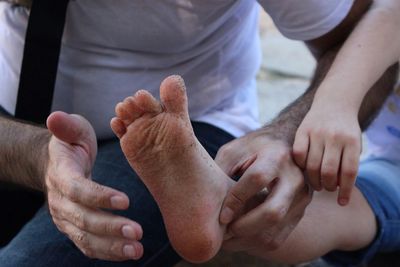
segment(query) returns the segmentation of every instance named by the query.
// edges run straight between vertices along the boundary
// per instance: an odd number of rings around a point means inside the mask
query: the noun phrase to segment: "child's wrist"
[[[343,86],[339,83],[334,87],[331,86],[332,82],[327,84],[323,83],[317,91],[314,97],[313,103],[321,108],[328,107],[335,107],[339,110],[344,110],[348,112],[354,112],[358,113],[362,103],[363,98],[366,95],[359,90],[353,89],[349,89],[348,86]]]
[[[314,98],[313,102],[312,107],[321,110],[332,110],[330,111],[353,113],[358,114],[362,101],[362,97],[355,97],[350,94],[346,94],[341,92],[336,92],[333,91],[329,92],[325,92],[317,93]]]
[[[357,117],[359,112],[360,106],[361,105],[350,101],[347,99],[336,98],[333,96],[329,97],[331,98],[314,98],[314,101],[310,109],[310,111],[320,113],[324,113],[329,112],[332,116],[333,114],[337,115],[344,114],[342,115],[350,116],[355,115],[353,116]]]

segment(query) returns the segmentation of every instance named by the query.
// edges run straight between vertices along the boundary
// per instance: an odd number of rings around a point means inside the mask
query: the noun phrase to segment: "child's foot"
[[[225,228],[219,224],[220,207],[232,180],[219,168],[198,141],[193,132],[190,122],[187,107],[187,99],[184,82],[179,76],[170,76],[162,82],[160,90],[161,104],[146,91],[139,91],[132,97],[127,98],[116,106],[117,117],[110,122],[113,130],[120,139],[122,149],[130,164],[141,178],[152,194],[160,208],[171,244],[180,255],[188,261],[201,262],[209,260],[217,253],[220,248]]]

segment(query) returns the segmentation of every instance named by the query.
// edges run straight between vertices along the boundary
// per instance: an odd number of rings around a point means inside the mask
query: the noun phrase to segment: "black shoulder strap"
[[[52,101],[58,66],[58,63],[67,8],[69,0],[34,0],[31,8],[28,26],[26,34],[24,52],[20,77],[19,88],[15,116],[17,118],[37,123],[44,123],[51,110]]]

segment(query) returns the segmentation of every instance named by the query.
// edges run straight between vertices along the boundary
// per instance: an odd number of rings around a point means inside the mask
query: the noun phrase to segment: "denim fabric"
[[[375,239],[367,248],[357,251],[352,252],[334,251],[323,258],[335,266],[349,267],[360,266],[367,263],[377,252],[388,252],[400,250],[400,162],[396,162],[378,158],[370,158],[361,163],[357,180],[356,185],[363,194],[371,207],[376,217],[378,225],[378,231]]]
[[[132,170],[121,151],[118,140],[114,139],[99,143],[98,156],[92,174],[94,180],[102,184],[115,188],[124,192],[129,196],[131,205],[128,210],[116,213],[135,220],[142,225],[144,233],[142,241],[144,248],[144,257],[138,261],[112,262],[89,259],[82,254],[66,236],[59,232],[53,223],[47,208],[43,206],[35,216],[6,247],[0,251],[0,266],[4,267],[65,266],[77,267],[82,266],[126,266],[133,267],[137,266],[148,267],[172,266],[180,260],[179,256],[175,253],[169,243],[158,207],[144,185]],[[214,157],[220,146],[233,139],[231,135],[209,124],[193,122],[193,127],[198,138],[210,155]]]

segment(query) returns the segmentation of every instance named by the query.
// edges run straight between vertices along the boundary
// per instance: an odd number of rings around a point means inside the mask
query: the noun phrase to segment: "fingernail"
[[[220,215],[220,219],[222,224],[227,224],[231,222],[233,218],[234,213],[233,210],[227,207],[225,207],[222,211]]]
[[[135,258],[136,256],[136,252],[133,245],[125,245],[123,248],[123,252],[125,256],[131,258]]]
[[[122,233],[124,237],[130,239],[134,239],[135,241],[136,237],[136,234],[132,226],[126,225],[122,227]]]
[[[125,207],[126,203],[125,205],[126,202],[124,198],[120,196],[114,196],[112,197],[111,197],[110,201],[113,208],[121,208]]]
[[[339,204],[343,206],[347,205],[349,201],[347,198],[339,198]]]

